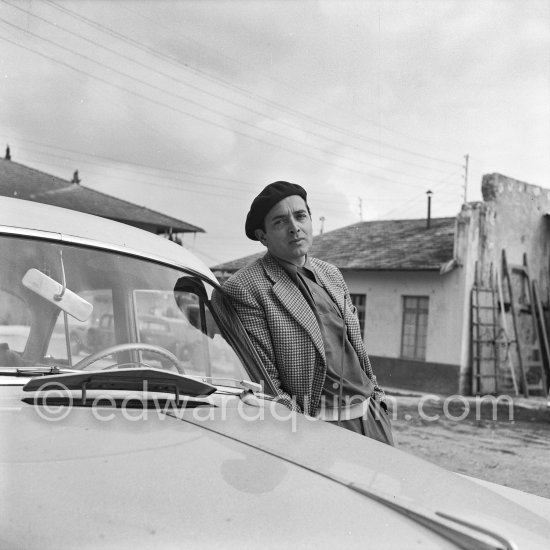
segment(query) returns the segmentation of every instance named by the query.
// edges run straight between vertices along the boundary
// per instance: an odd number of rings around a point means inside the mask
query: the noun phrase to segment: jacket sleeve
[[[302,412],[295,399],[283,389],[276,364],[276,357],[269,327],[263,307],[249,290],[237,281],[229,279],[223,287],[239,317],[250,339],[273,383],[278,393],[278,401],[282,403],[289,408],[298,412]]]

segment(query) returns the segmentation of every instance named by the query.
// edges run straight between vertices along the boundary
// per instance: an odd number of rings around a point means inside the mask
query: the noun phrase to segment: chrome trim
[[[404,515],[416,522],[439,534],[465,550],[518,550],[517,544],[505,537],[491,530],[449,514],[437,511],[427,510],[421,510],[399,501],[394,495],[386,497],[366,489],[355,483],[346,485],[351,489]],[[480,538],[479,535],[493,539],[493,542],[488,542],[486,538]],[[449,525],[452,521],[456,525]],[[466,530],[457,526],[468,528]]]
[[[14,226],[10,226],[0,225],[0,233],[12,234],[19,235],[28,236],[34,238],[40,238],[52,240],[62,240],[62,234],[57,232],[52,232],[40,230],[36,230],[27,228],[21,228]]]
[[[518,550],[517,546],[514,542],[509,540],[503,536],[490,530],[478,525],[454,516],[440,512],[436,512],[436,514],[444,518],[480,532],[492,537],[501,542],[506,550]]]
[[[199,275],[202,280],[208,282],[215,287],[220,286],[217,282],[202,272],[198,272],[193,269],[186,266],[183,263],[175,262],[163,256],[159,256],[127,247],[81,237],[54,232],[0,225],[0,235],[7,235],[26,236],[39,239],[59,241],[63,243],[74,244],[109,251],[120,253],[126,255],[149,260]]]

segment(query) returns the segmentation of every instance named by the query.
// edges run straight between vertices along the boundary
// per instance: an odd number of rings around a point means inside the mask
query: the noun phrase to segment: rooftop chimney
[[[8,144],[6,147],[5,158],[5,160],[11,160],[11,157],[10,148]]]
[[[428,198],[427,209],[427,229],[429,229],[431,224],[431,200],[432,194],[433,194],[431,190],[428,190],[426,194],[427,194]]]
[[[81,181],[79,177],[78,170],[76,170],[73,175],[73,177],[71,181],[71,183],[75,184],[79,184]]]

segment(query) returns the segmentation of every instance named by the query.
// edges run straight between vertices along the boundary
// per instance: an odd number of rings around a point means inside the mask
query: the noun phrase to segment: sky
[[[203,228],[205,233],[184,236],[182,242],[210,266],[261,251],[263,246],[246,238],[243,224],[252,199],[270,182],[284,179],[306,188],[316,234],[368,220],[425,218],[430,190],[432,217],[456,216],[464,202],[480,201],[482,175],[495,172],[550,189],[550,0],[401,0],[397,1],[295,0],[72,0],[0,0],[0,154],[9,144],[12,160],[70,181],[76,169],[84,186],[142,205]]]

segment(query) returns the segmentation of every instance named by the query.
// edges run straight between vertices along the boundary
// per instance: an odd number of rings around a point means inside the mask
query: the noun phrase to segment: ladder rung
[[[500,323],[496,322],[498,323],[483,320],[485,321],[480,320],[472,319],[472,324],[480,325],[495,326],[500,326]]]
[[[472,343],[481,344],[485,344],[493,346],[497,342],[493,339],[472,339]]]
[[[493,289],[489,287],[478,287],[474,286],[473,289],[475,292],[480,293],[480,292],[485,293],[496,294],[496,289]]]
[[[478,344],[491,344],[491,345],[495,344],[495,340],[493,339],[472,339],[472,342]]]
[[[474,344],[486,344],[485,348],[490,349],[494,346],[494,342],[493,340],[489,341],[478,341],[474,340]]]
[[[490,346],[490,347],[494,347],[495,345],[495,341],[493,340],[473,340],[472,338],[472,343],[477,344],[485,345],[485,347]]]

